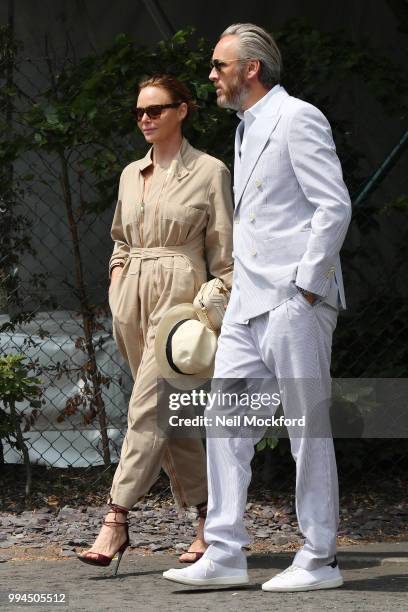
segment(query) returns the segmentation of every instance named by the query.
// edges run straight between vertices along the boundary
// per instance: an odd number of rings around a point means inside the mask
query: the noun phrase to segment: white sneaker
[[[163,577],[169,580],[180,583],[195,586],[208,586],[215,585],[232,586],[248,584],[249,580],[248,575],[246,570],[227,567],[220,564],[206,557],[203,557],[189,567],[181,569],[169,569],[163,573]]]
[[[292,565],[282,572],[278,574],[262,585],[262,590],[273,592],[285,592],[306,591],[322,589],[336,588],[343,584],[343,579],[336,563],[335,567],[328,565],[322,567],[315,570],[308,570]]]

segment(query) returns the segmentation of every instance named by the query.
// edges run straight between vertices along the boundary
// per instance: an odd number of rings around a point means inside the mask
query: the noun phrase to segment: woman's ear
[[[178,108],[178,113],[179,119],[183,121],[187,116],[188,112],[188,107],[187,103],[183,102],[182,102]]]

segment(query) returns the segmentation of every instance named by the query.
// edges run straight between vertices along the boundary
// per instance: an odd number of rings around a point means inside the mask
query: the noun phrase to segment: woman
[[[232,207],[229,171],[221,161],[193,148],[183,136],[181,127],[195,105],[186,87],[172,76],[158,75],[140,83],[136,112],[138,126],[151,147],[145,157],[128,165],[121,175],[118,200],[111,232],[115,244],[110,263],[109,301],[113,317],[114,336],[120,351],[129,363],[135,381],[128,412],[128,427],[108,501],[111,509],[92,548],[78,556],[84,562],[96,565],[108,565],[115,553],[119,552],[117,568],[123,552],[129,544],[127,512],[151,487],[163,466],[170,479],[172,492],[178,507],[197,506],[199,517],[197,535],[188,552],[180,557],[180,561],[194,562],[202,555],[206,547],[203,537],[207,495],[205,453],[200,439],[163,439],[156,430],[157,414],[156,382],[159,375],[154,355],[155,330],[163,314],[174,305],[185,302],[192,303],[202,283],[207,281],[206,260],[211,274],[222,279],[229,290],[232,282]]]

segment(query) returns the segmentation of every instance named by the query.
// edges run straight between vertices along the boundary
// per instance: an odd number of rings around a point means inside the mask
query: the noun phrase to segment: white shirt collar
[[[238,118],[246,123],[252,123],[262,112],[265,107],[269,102],[272,96],[280,90],[281,87],[278,83],[261,98],[254,104],[249,108],[243,112],[241,111],[237,112]]]

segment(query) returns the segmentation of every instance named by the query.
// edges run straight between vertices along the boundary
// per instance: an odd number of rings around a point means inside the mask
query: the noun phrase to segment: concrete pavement
[[[160,574],[166,569],[179,566],[175,557],[164,554],[141,556],[131,552],[126,554],[120,567],[120,575],[115,578],[110,576],[111,569],[87,566],[72,558],[55,561],[8,561],[0,564],[2,598],[0,608],[6,612],[25,609],[88,611],[104,612],[110,610],[142,611],[151,610],[173,611],[250,612],[299,610],[309,612],[332,610],[350,611],[405,612],[408,608],[408,542],[358,545],[339,549],[338,560],[346,584],[338,589],[304,593],[282,594],[265,593],[260,590],[260,584],[289,565],[293,554],[281,553],[266,555],[252,555],[248,558],[251,583],[248,587],[232,588],[195,589],[164,580]],[[66,593],[69,604],[12,605],[7,603],[5,597],[8,592],[54,593]]]

